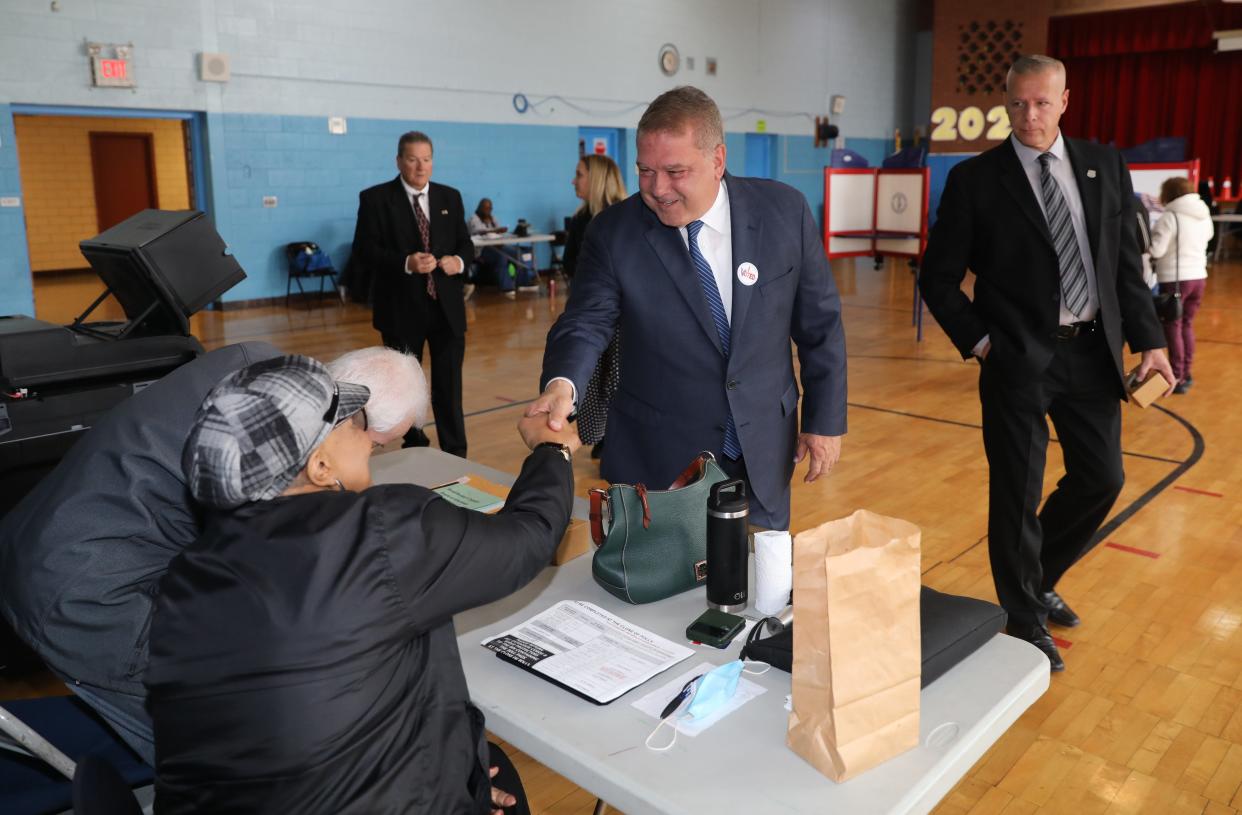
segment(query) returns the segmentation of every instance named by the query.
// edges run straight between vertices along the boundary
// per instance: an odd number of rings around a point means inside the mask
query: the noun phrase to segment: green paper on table
[[[501,508],[504,504],[505,499],[465,483],[451,483],[433,489],[436,493],[449,502],[457,506],[485,513],[489,513]]]

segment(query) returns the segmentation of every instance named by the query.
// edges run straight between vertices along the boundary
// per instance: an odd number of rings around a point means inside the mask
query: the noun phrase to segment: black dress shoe
[[[1040,598],[1048,608],[1048,620],[1059,626],[1072,628],[1080,624],[1080,619],[1075,613],[1055,591],[1041,593]]]
[[[1050,662],[1050,672],[1064,672],[1065,664],[1047,628],[1041,625],[1026,626],[1020,624],[1010,623],[1007,627],[1006,633],[1014,637],[1028,642],[1043,652]]]

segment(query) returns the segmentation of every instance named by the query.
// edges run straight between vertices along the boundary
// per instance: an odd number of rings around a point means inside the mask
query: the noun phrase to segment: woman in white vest
[[[1152,230],[1150,253],[1156,264],[1156,274],[1161,293],[1179,292],[1182,303],[1181,318],[1163,323],[1171,363],[1178,381],[1173,393],[1184,394],[1193,383],[1192,366],[1195,345],[1193,320],[1202,302],[1207,275],[1207,246],[1213,235],[1213,224],[1208,207],[1194,190],[1190,181],[1183,176],[1166,179],[1161,188],[1161,199],[1166,209]]]

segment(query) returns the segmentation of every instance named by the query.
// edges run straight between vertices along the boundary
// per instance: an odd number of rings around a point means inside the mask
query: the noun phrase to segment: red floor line
[[[511,403],[518,401],[518,400],[507,397],[506,396],[496,395],[494,398],[504,402]]]
[[[1072,642],[1053,636],[1052,638],[1054,642],[1059,649],[1068,649],[1072,648],[1073,644]]]
[[[1104,546],[1154,559],[1158,559],[1161,555],[1159,553],[1125,545],[1112,542],[1106,542]]]
[[[1177,485],[1172,488],[1185,492],[1219,498],[1224,496],[1223,494],[1215,492]]]

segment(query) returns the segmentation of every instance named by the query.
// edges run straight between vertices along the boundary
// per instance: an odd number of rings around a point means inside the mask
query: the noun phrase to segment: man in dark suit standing
[[[779,529],[789,528],[790,481],[796,461],[810,454],[808,483],[834,467],[846,427],[846,362],[840,304],[814,218],[803,196],[785,184],[727,175],[723,128],[716,104],[698,88],[681,87],[659,96],[647,109],[637,127],[637,159],[640,193],[601,212],[588,227],[567,309],[548,334],[541,383],[543,394],[528,408],[527,415],[547,414],[549,427],[556,431],[573,411],[616,327],[621,327],[620,382],[608,412],[608,440],[600,470],[606,479],[665,488],[701,450],[714,452],[727,474],[746,479],[753,524]],[[804,396],[799,433],[797,388],[789,339],[797,344]]]
[[[1058,580],[1087,550],[1123,486],[1120,400],[1125,398],[1122,340],[1141,355],[1139,378],[1159,372],[1172,388],[1175,380],[1165,354],[1163,334],[1141,274],[1128,168],[1116,149],[1062,137],[1058,124],[1069,100],[1063,63],[1045,56],[1021,56],[1007,76],[1006,102],[1013,133],[1004,144],[958,165],[950,172],[923,261],[920,288],[932,313],[965,358],[979,358],[984,445],[990,469],[988,537],[991,567],[999,601],[1009,614],[1009,633],[1032,643],[1048,656],[1053,672],[1065,667],[1046,625],[1077,626],[1079,619],[1055,590]],[[1050,415],[1063,451],[1066,473],[1040,510]],[[959,287],[968,268],[976,275],[972,300]]]
[[[400,136],[396,161],[399,177],[361,192],[353,250],[367,264],[374,278],[373,326],[380,331],[385,346],[415,354],[421,361],[425,342],[431,353],[431,402],[441,449],[465,458],[467,449],[462,402],[462,375],[466,325],[462,272],[473,259],[474,249],[467,230],[460,193],[454,188],[430,182],[433,166],[433,146],[428,135],[413,130]],[[406,434],[404,446],[427,446],[428,438],[416,427]]]

